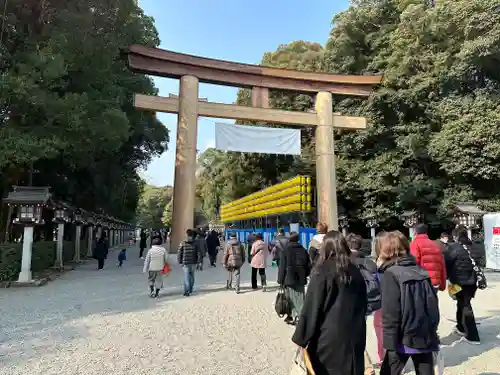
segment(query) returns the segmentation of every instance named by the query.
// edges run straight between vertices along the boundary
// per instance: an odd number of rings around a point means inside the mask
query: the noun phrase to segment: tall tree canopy
[[[152,18],[145,16],[134,0],[50,0],[46,1],[2,0],[0,8],[6,10],[0,39],[0,177],[3,193],[13,184],[27,184],[30,169],[34,171],[33,184],[40,186],[50,185],[55,195],[76,205],[91,210],[101,209],[106,213],[128,220],[133,219],[143,184],[137,173],[138,167],[145,167],[153,157],[160,155],[167,148],[168,132],[152,113],[135,111],[132,101],[133,92],[156,95],[157,91],[149,77],[129,72],[119,50],[133,43],[156,46],[160,43]]]
[[[139,202],[137,213],[137,223],[140,227],[145,228],[160,229],[166,226],[170,226],[173,189],[171,186],[162,187],[158,187],[150,185],[145,185]]]
[[[266,65],[351,74],[384,73],[384,82],[369,99],[335,96],[333,111],[368,117],[368,130],[353,132],[336,131],[337,172],[339,200],[351,217],[375,216],[383,220],[409,209],[418,209],[430,223],[442,220],[452,205],[460,201],[473,200],[490,209],[500,209],[500,197],[494,188],[500,183],[500,141],[494,136],[500,128],[499,96],[500,72],[500,2],[496,0],[441,0],[434,3],[420,0],[355,0],[347,10],[334,16],[330,37],[324,49],[314,44],[300,41],[280,46],[276,52],[265,54],[262,62]],[[314,173],[313,138],[303,130],[303,155],[299,158],[286,158],[269,155],[241,155],[233,153],[221,154],[219,165],[223,165],[229,180],[245,182],[224,199],[231,200],[296,173]],[[304,110],[312,107],[312,97],[276,91],[272,96],[272,105],[278,108]],[[250,92],[241,90],[237,97],[240,103],[249,105]],[[214,195],[209,186],[203,196]],[[207,176],[217,172],[205,170]]]

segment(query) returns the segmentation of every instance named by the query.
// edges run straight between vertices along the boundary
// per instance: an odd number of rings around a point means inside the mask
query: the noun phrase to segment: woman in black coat
[[[280,254],[280,260],[278,274],[278,284],[285,288],[285,292],[291,306],[291,314],[284,319],[287,324],[296,324],[298,318],[304,304],[305,292],[305,286],[307,283],[307,278],[310,273],[310,260],[308,252],[299,242],[299,234],[293,231],[288,239],[288,243]]]
[[[141,230],[140,235],[140,245],[139,243],[140,248],[140,252],[139,256],[142,260],[143,256],[143,253],[144,251],[147,246],[147,235],[145,231],[143,230]]]
[[[94,258],[97,259],[98,263],[98,270],[99,270],[103,269],[105,260],[107,258],[108,252],[108,247],[106,242],[105,237],[101,236],[97,242],[94,252]]]
[[[470,255],[472,243],[468,237],[466,229],[462,228],[458,228],[453,232],[453,236],[456,242],[450,243],[444,253],[448,280],[453,284],[459,285],[462,290],[455,294],[457,302],[457,307],[456,316],[457,324],[455,328],[455,332],[464,337],[470,344],[479,344],[480,340],[471,303],[471,301],[475,296],[477,289],[477,281]]]
[[[300,315],[292,341],[302,348],[307,348],[316,375],[363,375],[365,370],[364,363],[364,354],[366,339],[366,325],[367,299],[365,282],[360,271],[350,260],[351,253],[345,238],[337,231],[330,231],[325,236],[321,247],[318,261],[313,269],[311,279],[307,291],[304,306]]]

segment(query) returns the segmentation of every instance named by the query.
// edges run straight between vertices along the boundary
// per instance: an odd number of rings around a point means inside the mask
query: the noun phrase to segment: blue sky
[[[334,14],[347,8],[349,0],[250,0],[138,0],[147,15],[154,17],[161,41],[161,48],[179,52],[214,58],[253,64],[258,64],[265,52],[274,51],[278,45],[297,40],[317,42],[324,44],[327,40]],[[158,186],[173,185],[174,176],[175,144],[177,116],[169,114],[159,114],[159,118],[170,131],[170,140],[167,152],[152,162],[143,174],[148,183]],[[235,103],[237,89],[214,85],[200,84],[200,96],[214,102]],[[198,124],[198,150],[202,152],[209,147],[214,147],[214,122],[233,122],[200,117]],[[178,94],[179,87],[178,80],[156,78],[155,82],[160,91],[160,96],[168,96],[169,93]]]

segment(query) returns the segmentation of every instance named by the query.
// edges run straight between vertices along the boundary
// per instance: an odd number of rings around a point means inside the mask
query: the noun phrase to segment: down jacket
[[[410,252],[416,259],[416,263],[427,271],[431,279],[432,285],[439,288],[443,292],[446,288],[446,267],[444,257],[440,247],[433,241],[428,238],[427,234],[417,234],[410,245]]]
[[[224,250],[223,263],[226,268],[230,269],[234,269],[241,268],[245,261],[245,252],[242,244],[235,238],[231,238],[225,246]]]

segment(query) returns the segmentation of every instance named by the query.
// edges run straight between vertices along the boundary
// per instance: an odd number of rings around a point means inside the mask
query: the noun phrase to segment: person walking
[[[94,257],[98,262],[98,270],[102,270],[104,266],[108,253],[108,247],[105,236],[101,236],[98,240],[94,251]]]
[[[141,230],[140,235],[140,239],[139,243],[140,251],[139,257],[142,259],[144,259],[143,254],[147,246],[147,235],[145,231],[143,230]]]
[[[245,261],[245,251],[243,245],[239,242],[237,238],[236,233],[230,233],[230,237],[224,249],[223,262],[224,267],[228,270],[228,278],[226,286],[227,290],[232,289],[232,281],[234,275],[235,283],[235,289],[237,294],[241,293],[240,292],[240,276],[241,268]]]
[[[440,248],[443,254],[448,248],[450,240],[448,233],[442,232],[439,239],[435,241],[436,243]]]
[[[321,246],[326,233],[328,232],[328,225],[323,222],[318,222],[317,227],[316,225],[317,234],[313,236],[313,237],[309,245],[308,251],[310,257],[311,263],[313,267],[318,257]]]
[[[207,247],[210,264],[211,267],[216,267],[218,249],[221,245],[221,242],[220,242],[218,233],[214,230],[212,230],[207,237]]]
[[[415,228],[415,236],[410,245],[410,253],[416,258],[416,263],[428,272],[432,283],[436,290],[444,291],[446,288],[446,267],[443,253],[438,245],[434,241],[430,240],[427,234],[428,228],[426,224],[418,224]]]
[[[272,259],[276,264],[279,267],[281,256],[281,252],[285,249],[288,244],[289,240],[286,236],[285,232],[283,228],[280,228],[274,240],[272,241],[271,245],[271,249]]]
[[[400,375],[410,357],[413,362],[417,375],[434,375],[434,352],[439,352],[439,339],[437,331],[440,319],[437,292],[427,271],[418,265],[415,258],[410,253],[410,245],[408,240],[400,231],[394,231],[386,234],[380,241],[378,252],[382,302],[383,343],[386,351],[380,372],[381,375]]]
[[[468,236],[465,228],[456,228],[452,234],[455,242],[450,243],[444,254],[446,264],[448,280],[454,285],[458,285],[461,290],[454,295],[457,301],[456,318],[457,323],[455,328],[455,332],[460,335],[469,343],[479,345],[480,339],[471,302],[474,297],[477,290],[477,282],[476,275],[470,254],[470,248],[472,244]]]
[[[268,247],[263,240],[263,237],[261,233],[255,233],[255,240],[252,244],[250,255],[252,256],[251,263],[252,270],[251,273],[251,279],[252,289],[257,290],[257,273],[259,273],[261,279],[261,283],[264,293],[266,290],[266,266],[268,254],[269,252]]]
[[[200,227],[196,233],[196,242],[201,252],[201,259],[198,260],[197,270],[203,271],[203,264],[205,257],[207,253],[207,244],[206,240],[205,235],[202,229]]]
[[[278,274],[278,284],[284,288],[286,296],[289,302],[291,310],[289,315],[284,319],[286,323],[292,325],[296,324],[304,303],[305,295],[305,287],[311,268],[310,259],[307,251],[299,242],[299,233],[292,232],[284,249],[280,251],[280,260]]]
[[[359,269],[365,281],[367,292],[367,316],[374,314],[380,311],[381,307],[381,296],[380,285],[377,273],[377,266],[375,262],[365,256],[361,249],[363,242],[362,236],[352,233],[351,233],[345,238],[351,251],[351,260]],[[367,351],[365,349],[365,375],[375,375],[374,364]],[[374,334],[377,338],[378,345],[382,339],[377,336],[377,332],[374,325],[373,329],[369,330],[367,329],[367,333]],[[382,358],[379,358],[381,363]]]
[[[330,231],[324,237],[316,263],[311,272],[310,284],[308,286],[303,307],[292,338],[293,342],[302,348],[307,349],[313,369],[317,375],[364,375],[364,356],[366,337],[366,321],[367,301],[365,281],[360,271],[351,260],[351,252],[345,239],[339,231]]]
[[[150,290],[150,296],[153,298],[159,298],[159,292],[163,287],[163,270],[165,266],[168,262],[168,254],[165,248],[161,246],[162,242],[161,237],[155,237],[152,242],[152,246],[148,251],[144,263],[143,272],[148,274],[148,282]]]
[[[179,246],[177,256],[178,263],[183,266],[184,282],[184,296],[189,296],[193,293],[193,289],[195,280],[195,273],[196,267],[199,262],[202,256],[200,246],[196,243],[195,238],[196,234],[194,230],[188,229],[186,233],[187,238]]]

